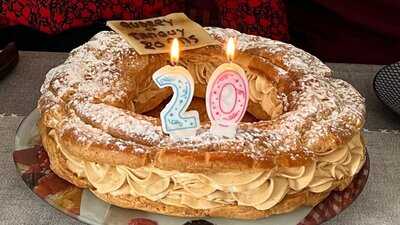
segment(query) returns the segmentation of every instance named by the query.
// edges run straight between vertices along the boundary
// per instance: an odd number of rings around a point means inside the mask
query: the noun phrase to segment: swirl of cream
[[[259,210],[266,210],[271,208],[280,202],[285,196],[288,190],[288,180],[284,178],[278,177],[276,177],[270,180],[272,184],[271,187],[273,189],[268,199],[262,203],[257,205],[254,205],[255,208]],[[260,195],[264,194],[259,192],[258,194]]]
[[[196,83],[198,82],[199,83],[203,85],[207,85],[207,82],[209,78],[207,74],[210,76],[217,66],[222,62],[220,58],[213,57],[213,60],[210,61],[209,59],[204,59],[204,57],[189,57],[191,58],[186,58],[181,60],[180,63],[186,67],[192,75]]]
[[[170,176],[167,175],[163,177],[156,173],[151,171],[147,168],[132,169],[125,166],[118,166],[119,170],[122,171],[128,175],[129,179],[127,179],[130,188],[130,192],[136,195],[143,196],[151,200],[156,201],[161,199],[168,194],[171,182]]]
[[[192,74],[195,74],[198,82],[201,84],[206,85],[208,79],[207,74],[212,74],[213,70],[213,66],[208,63],[203,63],[205,64],[196,64],[194,67],[194,73]]]
[[[86,177],[91,185],[100,193],[110,193],[114,195],[129,194],[135,196],[143,196],[153,201],[159,201],[166,204],[197,209],[208,209],[235,204],[254,207],[259,210],[265,210],[271,208],[277,204],[288,194],[296,193],[306,189],[316,193],[325,192],[332,188],[334,182],[348,176],[352,176],[360,170],[364,160],[364,150],[360,134],[357,134],[346,144],[336,149],[320,154],[319,161],[305,166],[289,168],[277,168],[267,171],[245,172],[233,172],[209,174],[182,173],[177,171],[166,171],[151,167],[143,167],[134,169],[121,165],[117,166],[103,165],[96,163],[83,161],[63,150],[56,139],[57,146],[65,156],[68,168],[80,177]]]
[[[252,77],[254,78],[249,79],[249,90],[250,94],[249,96],[251,101],[252,101],[256,103],[262,102],[261,101],[263,97],[263,93],[258,91],[256,87],[256,81],[257,77]]]
[[[107,165],[101,165],[96,163],[90,162],[85,162],[85,174],[87,178],[91,185],[95,187],[97,192],[102,193],[107,193],[115,191],[119,189],[125,183],[126,179],[126,174],[121,173],[117,171],[115,167]]]
[[[364,148],[362,143],[360,134],[355,134],[349,142],[344,145],[325,153],[320,154],[320,157],[313,180],[309,185],[309,189],[313,192],[318,193],[324,192],[332,188],[333,182],[342,179],[347,176],[353,176],[358,173],[362,166],[365,160],[364,155]]]
[[[296,192],[300,191],[304,189],[310,184],[313,179],[316,169],[316,163],[314,162],[310,165],[300,167],[286,168],[279,168],[279,172],[278,175],[282,177],[284,177],[288,179],[290,189]]]
[[[281,114],[283,110],[283,105],[278,99],[278,90],[272,84],[272,83],[262,76],[256,76],[249,79],[250,100],[261,105],[262,109],[272,118],[274,118]]]
[[[85,165],[83,161],[73,156],[65,151],[63,151],[57,144],[57,147],[63,154],[67,160],[66,159],[66,164],[68,168],[69,169],[75,173],[79,178],[85,177]],[[57,142],[57,139],[56,140]]]

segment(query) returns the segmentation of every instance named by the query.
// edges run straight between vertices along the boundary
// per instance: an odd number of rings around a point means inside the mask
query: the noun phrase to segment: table
[[[46,204],[27,188],[15,170],[11,153],[14,147],[14,138],[16,129],[22,118],[30,113],[36,105],[40,87],[44,80],[45,74],[49,69],[63,62],[67,56],[67,53],[44,52],[20,52],[20,61],[16,68],[6,77],[0,80],[0,180],[0,224],[83,224],[68,217]],[[370,156],[371,166],[370,178],[364,191],[352,206],[325,225],[390,225],[399,224],[400,218],[400,117],[381,104],[372,90],[373,75],[382,67],[377,65],[338,64],[327,63],[334,71],[335,76],[350,82],[366,97],[368,115],[366,126],[365,135]]]

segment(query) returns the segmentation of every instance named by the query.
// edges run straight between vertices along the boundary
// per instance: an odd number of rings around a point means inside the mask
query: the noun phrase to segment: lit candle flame
[[[231,36],[228,40],[226,48],[226,54],[229,61],[230,62],[232,61],[234,56],[235,50],[235,43],[233,38]]]
[[[174,65],[178,64],[179,58],[179,43],[177,38],[174,38],[172,42],[170,53],[170,60],[172,65]]]

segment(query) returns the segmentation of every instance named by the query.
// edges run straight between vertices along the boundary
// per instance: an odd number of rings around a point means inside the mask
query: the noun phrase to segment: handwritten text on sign
[[[117,32],[132,45],[139,54],[152,54],[165,53],[169,52],[170,43],[172,42],[173,38],[177,38],[180,41],[181,45],[184,50],[198,48],[208,45],[214,45],[218,43],[215,40],[209,36],[207,32],[198,24],[189,19],[184,13],[175,13],[162,17],[140,20],[133,20],[129,21],[125,20],[117,21],[108,21],[107,25]]]

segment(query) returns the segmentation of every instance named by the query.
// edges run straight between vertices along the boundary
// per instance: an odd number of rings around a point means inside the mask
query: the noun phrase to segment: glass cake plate
[[[309,207],[301,207],[291,213],[273,216],[263,219],[247,221],[243,220],[235,220],[216,218],[183,218],[171,216],[167,216],[145,212],[137,210],[125,209],[111,205],[95,197],[90,191],[78,188],[57,176],[50,170],[48,157],[41,144],[36,124],[40,116],[39,112],[35,110],[21,122],[16,134],[15,143],[15,149],[13,156],[17,170],[28,187],[44,201],[69,216],[89,224],[126,225],[240,225],[315,225],[320,224],[336,216],[354,202],[363,189],[367,181],[369,172],[369,160],[368,156],[365,164],[359,173],[355,177],[352,183],[342,192],[334,191],[322,202],[313,208]]]

